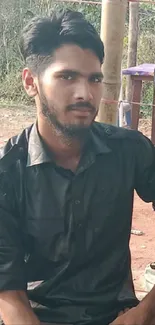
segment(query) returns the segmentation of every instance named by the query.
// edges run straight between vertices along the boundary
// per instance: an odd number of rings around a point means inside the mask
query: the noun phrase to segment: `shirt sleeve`
[[[151,141],[146,137],[144,136],[139,132],[136,140],[135,141],[134,145],[136,160],[135,181],[135,188],[137,192],[138,195],[146,202],[151,202],[155,201],[155,148]]]
[[[0,291],[13,290],[26,290],[26,283],[24,273],[24,251],[22,243],[22,234],[21,236],[19,217],[17,211],[15,207],[15,194],[11,185],[11,181],[6,172],[0,174]]]

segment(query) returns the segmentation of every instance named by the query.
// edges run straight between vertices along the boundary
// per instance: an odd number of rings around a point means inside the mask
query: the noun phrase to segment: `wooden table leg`
[[[151,136],[151,140],[155,146],[155,86],[154,88],[153,95],[153,99],[152,114],[152,125]]]
[[[142,80],[134,80],[134,78],[132,78],[133,91],[133,95],[132,100],[133,102],[140,103],[141,97],[142,84]],[[134,129],[138,129],[139,118],[140,108],[140,104],[132,104],[131,121],[131,128]]]

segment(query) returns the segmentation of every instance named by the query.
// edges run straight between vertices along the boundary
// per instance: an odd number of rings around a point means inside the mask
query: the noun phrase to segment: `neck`
[[[81,139],[65,137],[60,131],[55,129],[52,125],[48,124],[47,121],[43,120],[42,121],[38,121],[38,130],[40,135],[44,142],[47,146],[54,156],[56,160],[60,161],[67,160],[74,157],[75,158],[80,158],[82,149],[84,145],[85,141],[81,141]]]

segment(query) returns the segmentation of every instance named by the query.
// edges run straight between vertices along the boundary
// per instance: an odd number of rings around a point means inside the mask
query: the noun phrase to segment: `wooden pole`
[[[154,76],[153,91],[153,99],[152,114],[152,126],[151,139],[154,145],[155,145],[155,68],[154,70]]]
[[[103,86],[103,98],[109,100],[114,100],[118,101],[120,92],[121,80],[121,66],[123,47],[123,42],[125,25],[125,21],[127,4],[128,0],[102,0],[102,8],[101,31],[101,37],[104,43],[105,47],[105,58],[103,66],[104,81]],[[106,103],[103,101],[101,101],[100,107],[98,115],[97,120],[104,123],[116,125],[117,121],[117,103]]]
[[[131,2],[129,4],[129,24],[128,43],[128,54],[127,67],[132,67],[136,65],[137,61],[137,51],[138,35],[139,27],[138,29],[139,10],[139,3]],[[131,77],[127,75],[126,95],[126,98],[128,102],[131,102],[132,100],[132,84]]]

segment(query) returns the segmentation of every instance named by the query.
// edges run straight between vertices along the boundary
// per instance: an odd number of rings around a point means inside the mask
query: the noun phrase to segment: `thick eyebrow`
[[[103,73],[101,72],[93,72],[88,76],[86,76],[80,72],[76,70],[66,69],[65,69],[55,72],[55,76],[59,76],[63,74],[75,76],[82,76],[90,78],[99,78],[103,79]]]

